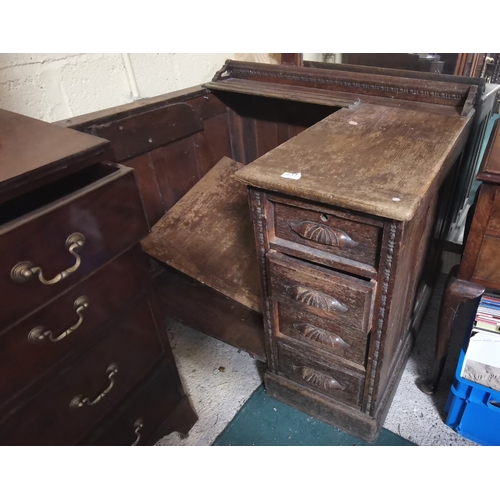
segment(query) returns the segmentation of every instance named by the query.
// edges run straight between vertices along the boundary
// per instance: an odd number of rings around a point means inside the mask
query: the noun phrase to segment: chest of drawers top
[[[112,160],[111,142],[103,139],[4,110],[0,110],[0,203],[4,202],[29,191],[100,161]]]
[[[334,113],[290,140],[240,170],[236,175],[244,183],[260,188],[365,213],[402,221],[411,220],[430,186],[445,175],[455,160],[465,139],[472,117],[435,110],[413,107],[407,108],[361,103]],[[299,179],[283,177],[285,172],[301,175]]]

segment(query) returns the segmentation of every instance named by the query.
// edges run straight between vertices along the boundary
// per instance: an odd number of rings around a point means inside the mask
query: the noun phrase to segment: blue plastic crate
[[[448,415],[446,424],[453,429],[460,435],[482,445],[500,445],[500,392],[494,390],[487,387],[465,379],[460,376],[468,343],[468,337],[461,350],[453,384],[451,388],[445,408]]]

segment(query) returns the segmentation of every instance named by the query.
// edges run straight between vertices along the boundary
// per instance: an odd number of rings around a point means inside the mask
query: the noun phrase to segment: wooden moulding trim
[[[192,87],[172,92],[149,98],[142,99],[126,104],[117,106],[71,118],[54,122],[54,124],[82,131],[86,131],[90,126],[101,125],[113,121],[131,117],[177,103],[181,103],[200,96],[207,95],[210,91],[199,85]]]
[[[323,69],[298,67],[257,63],[246,63],[228,60],[224,66],[214,77],[213,82],[222,82],[229,79],[254,80],[265,82],[276,83],[281,81],[291,85],[327,90],[334,90],[365,95],[373,95],[420,102],[429,102],[457,107],[463,107],[468,96],[471,85],[438,81],[374,74]]]
[[[212,90],[218,90],[230,92],[274,98],[285,100],[290,100],[307,103],[324,105],[337,107],[348,108],[359,102],[359,98],[347,96],[338,96],[339,92],[317,89],[313,89],[306,87],[300,87],[292,85],[267,83],[254,81],[249,81],[238,79],[227,79],[223,81],[208,83],[204,86]]]

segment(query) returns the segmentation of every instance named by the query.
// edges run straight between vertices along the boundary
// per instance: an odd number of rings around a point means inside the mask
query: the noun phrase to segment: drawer
[[[294,307],[289,304],[277,303],[278,317],[278,335],[295,339],[304,342],[314,348],[318,348],[355,364],[358,369],[364,370],[366,362],[366,355],[368,340],[367,334],[359,330],[347,329],[340,326],[334,321],[310,313],[301,308]]]
[[[274,207],[274,232],[276,238],[329,254],[333,257],[333,263],[336,257],[352,260],[369,266],[377,269],[380,250],[382,230],[381,225],[375,225],[344,217],[337,215],[330,209],[320,210],[307,209],[275,202]],[[314,252],[311,255],[314,261]]]
[[[270,293],[273,299],[283,304],[295,308],[300,307],[306,312],[334,321],[341,329],[354,329],[367,332],[371,329],[372,307],[375,285],[374,281],[366,280],[343,274],[289,257],[270,252],[268,256],[269,266]]]
[[[320,393],[333,399],[356,407],[360,407],[362,399],[363,387],[365,378],[363,373],[359,373],[336,364],[326,357],[322,359],[317,358],[306,349],[297,349],[283,342],[278,342],[279,370],[283,376],[309,389]]]
[[[59,445],[74,444],[117,404],[140,380],[160,357],[162,350],[148,302],[144,299],[131,314],[89,351],[65,371],[61,371],[57,380],[40,392],[0,426],[0,445]]]
[[[67,356],[74,357],[85,347],[96,341],[104,332],[98,328],[134,299],[145,287],[145,280],[148,270],[146,258],[140,247],[138,244],[106,265],[24,320],[0,334],[0,407],[4,406],[20,391],[32,386],[31,391],[46,379],[49,371],[53,371],[55,365],[64,361]]]
[[[119,165],[99,164],[32,193],[21,199],[16,199],[2,207],[0,220],[5,220],[6,214],[12,213],[18,217],[3,224],[0,230],[0,295],[4,301],[0,318],[0,331],[65,290],[139,240],[149,232],[133,170]]]
[[[104,426],[93,431],[81,444],[103,446],[124,446],[150,444],[149,440],[160,426],[166,420],[182,399],[183,395],[177,370],[173,362],[164,361],[156,371],[140,386],[131,399],[117,409],[113,416],[109,418]]]

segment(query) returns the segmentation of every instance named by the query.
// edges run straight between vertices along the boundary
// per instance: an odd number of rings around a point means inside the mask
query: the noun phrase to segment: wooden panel
[[[301,207],[275,202],[275,229],[274,233],[275,237],[308,247],[364,263],[377,268],[379,254],[381,230],[380,226],[376,226],[371,224],[352,220],[352,216],[348,216],[351,220],[337,215],[328,208],[322,211],[320,206],[311,211],[311,205]]]
[[[164,204],[166,212],[198,182],[201,177],[198,170],[197,159],[193,137],[187,137],[151,151],[151,158],[154,165]]]
[[[2,226],[0,233],[3,243],[0,248],[0,294],[5,302],[0,322],[0,331],[29,312],[56,296],[146,235],[149,231],[132,169],[117,166],[105,168],[111,173],[102,179],[63,198]],[[84,245],[76,250],[82,262],[75,271],[54,284],[44,285],[35,274],[25,282],[15,282],[11,276],[12,269],[19,263],[29,262],[41,268],[44,279],[52,279],[61,272],[75,265],[77,258],[68,251],[66,239],[74,233],[81,233],[85,239]],[[71,185],[71,179],[65,178],[63,183]],[[21,200],[29,206],[29,200]]]
[[[189,101],[185,102],[199,115],[201,119],[205,121],[217,116],[223,114],[227,112],[227,106],[221,101],[212,93],[207,93],[209,94],[187,100]]]
[[[364,375],[337,365],[326,357],[318,361],[306,348],[295,349],[280,341],[278,345],[279,357],[279,371],[291,380],[304,386],[311,390],[318,392],[339,401],[359,407],[361,400]]]
[[[165,212],[165,210],[155,170],[150,153],[146,153],[132,159],[128,160],[122,164],[134,169],[138,186],[140,191],[149,225],[151,228]]]
[[[426,81],[389,76],[382,76],[371,74],[310,68],[292,67],[280,65],[270,65],[255,63],[246,63],[235,61],[228,61],[225,65],[216,75],[213,81],[223,85],[226,80],[239,79],[243,82],[254,81],[272,83],[283,83],[289,85],[375,96],[436,104],[442,104],[447,106],[462,107],[470,89],[470,85],[444,82]]]
[[[200,176],[204,176],[214,165],[224,157],[231,157],[231,147],[229,133],[227,112],[208,119],[204,121],[204,131],[194,135],[193,138],[196,150],[198,165]]]
[[[234,179],[234,173],[242,165],[225,157],[173,207],[154,227],[150,235],[142,241],[143,248],[151,256],[171,266],[255,311],[261,312],[260,285],[258,275],[258,265],[254,242],[254,235],[248,205],[246,187]]]
[[[159,298],[162,302],[164,313],[199,331],[211,336],[249,353],[264,362],[266,358],[264,343],[264,331],[262,315],[232,300],[209,287],[165,265],[164,272],[156,277],[156,284]]]
[[[245,81],[237,79],[228,79],[221,82],[214,82],[206,83],[204,86],[212,90],[220,90],[248,95],[252,95],[275,98],[293,102],[299,102],[338,107],[348,107],[360,101],[358,97],[340,92],[332,92],[306,88],[300,88],[296,86],[283,84],[264,83],[252,81]]]
[[[92,126],[92,133],[111,141],[118,161],[122,161],[203,130],[203,121],[188,104],[180,103],[167,106],[163,108],[101,125]]]
[[[335,322],[309,313],[303,309],[284,304],[278,304],[278,335],[283,335],[306,343],[311,347],[326,351],[356,364],[358,369],[363,369],[366,359],[366,354],[368,335],[360,330],[345,330]]]
[[[134,299],[145,286],[145,278],[147,274],[146,258],[138,245],[111,261],[103,268],[67,291],[60,297],[0,335],[0,406],[5,405],[19,391],[33,385],[27,393],[33,395],[39,384],[45,380],[46,371],[54,371],[68,356],[73,357],[97,340],[106,332],[98,328],[115,316],[126,304]],[[33,330],[42,326],[42,332],[50,331],[54,339],[61,337],[58,341],[51,341],[48,337],[38,341],[31,339],[30,334]],[[87,299],[87,305],[77,313],[75,304],[82,296]],[[67,336],[62,336],[64,331],[68,331]],[[69,330],[79,324],[73,331]],[[27,395],[25,391],[23,398]]]
[[[3,424],[0,430],[0,442],[4,445],[34,445],[34,446],[75,444],[87,430],[108,412],[134,385],[137,381],[160,357],[161,347],[147,302],[143,301],[124,323],[117,327],[90,351],[76,362],[55,381],[24,406],[22,416],[17,413]],[[98,402],[91,406],[74,407],[70,405],[74,398],[80,395],[92,401],[111,385],[108,370],[111,364],[117,365],[118,371],[113,378],[115,382],[110,391]]]
[[[483,240],[474,272],[473,279],[476,282],[485,284],[489,287],[496,288],[500,287],[500,267],[497,262],[497,258],[500,254],[500,239],[495,237],[485,236]]]
[[[271,297],[281,303],[302,308],[309,313],[334,321],[346,329],[352,328],[368,332],[371,327],[372,295],[375,287],[374,283],[348,276],[288,257],[277,254],[270,253],[267,257],[269,265]]]
[[[0,203],[5,203],[56,181],[70,174],[88,167],[96,163],[113,160],[113,151],[109,142],[89,135],[66,129],[38,120],[6,111],[0,109]]]

